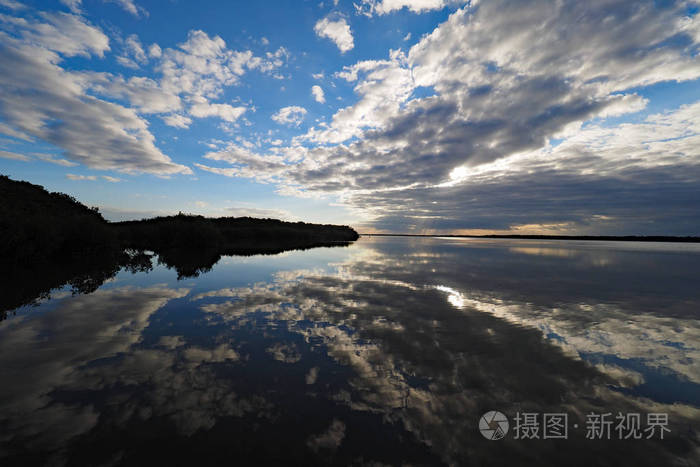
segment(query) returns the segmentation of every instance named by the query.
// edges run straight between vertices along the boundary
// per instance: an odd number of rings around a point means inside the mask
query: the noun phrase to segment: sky
[[[182,212],[214,216],[249,216],[352,225],[357,231],[435,234],[519,233],[613,235],[700,235],[700,9],[697,3],[681,1],[354,0],[294,1],[81,0],[39,1],[0,0],[0,173],[70,194],[88,206],[97,206],[108,220],[125,220]]]

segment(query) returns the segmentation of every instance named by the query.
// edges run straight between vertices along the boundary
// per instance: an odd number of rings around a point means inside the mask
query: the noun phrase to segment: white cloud
[[[148,53],[149,57],[154,58],[160,58],[162,54],[162,50],[160,46],[158,44],[154,43],[150,45],[148,49]]]
[[[263,72],[269,72],[277,68],[281,67],[290,56],[289,51],[284,47],[280,47],[274,52],[267,52],[265,55],[266,59],[265,60],[255,57],[251,62],[251,68],[256,68]]]
[[[204,158],[215,161],[225,162],[235,167],[227,168],[217,168],[199,164],[194,164],[199,168],[203,170],[231,177],[257,178],[260,182],[270,182],[274,181],[289,168],[288,164],[283,156],[275,155],[264,155],[254,152],[250,149],[234,143],[230,143],[223,150],[210,152],[204,155]]]
[[[111,183],[117,183],[122,181],[122,179],[115,177],[103,175],[102,178],[107,181]]]
[[[139,64],[135,61],[134,60],[124,56],[116,56],[116,61],[121,65],[127,68],[133,69],[137,69],[139,68]]]
[[[115,3],[119,6],[125,11],[137,17],[142,16],[140,15],[148,16],[148,12],[143,8],[135,3],[134,0],[103,0],[107,2]]]
[[[246,108],[241,106],[235,107],[228,104],[213,104],[206,102],[197,102],[190,107],[189,112],[190,115],[198,118],[213,117],[217,117],[228,122],[235,122],[246,110]]]
[[[244,74],[246,65],[253,57],[252,52],[234,52],[227,49],[224,41],[219,37],[210,38],[204,31],[189,31],[187,42],[181,43],[178,49],[166,49],[162,51],[161,63],[156,67],[162,74],[161,84],[164,89],[177,94],[192,95],[213,98],[220,95],[224,86],[229,86],[238,83],[240,76]]]
[[[354,48],[354,42],[352,32],[344,17],[337,20],[331,20],[328,18],[323,18],[316,23],[314,30],[319,37],[331,39],[334,42],[342,53],[344,53]]]
[[[303,120],[307,112],[305,108],[298,106],[288,106],[281,109],[270,118],[279,124],[295,126],[299,126]]]
[[[0,6],[6,7],[6,8],[14,10],[20,10],[25,8],[27,7],[23,4],[14,0],[0,0]]]
[[[117,57],[116,60],[124,66],[131,68],[138,68],[140,64],[144,64],[148,62],[148,57],[137,35],[133,34],[124,39],[123,48],[123,55]]]
[[[126,172],[147,172],[162,175],[191,172],[187,167],[174,163],[154,145],[154,136],[148,131],[148,123],[133,109],[89,95],[90,81],[97,74],[66,71],[60,65],[62,58],[57,52],[67,56],[96,54],[101,57],[109,48],[108,38],[99,30],[80,17],[64,13],[54,14],[38,13],[46,22],[3,17],[3,22],[14,35],[0,31],[0,38],[4,46],[0,52],[0,113],[5,123],[20,133],[48,142],[63,149],[66,158],[95,169],[108,169]]]
[[[451,4],[466,3],[466,0],[462,1],[458,0],[362,0],[361,4],[355,4],[356,11],[367,16],[380,15],[384,15],[406,8],[412,12],[417,13],[421,13],[432,10],[442,9]]]
[[[95,181],[97,180],[97,176],[91,175],[85,176],[87,175],[78,175],[69,173],[65,175],[67,179],[78,181]]]
[[[363,80],[356,85],[355,92],[361,96],[360,101],[354,105],[339,110],[333,117],[330,126],[312,129],[302,138],[322,144],[337,144],[362,134],[365,128],[381,128],[391,117],[400,114],[401,106],[413,91],[415,87],[410,69],[406,65],[406,57],[401,51],[392,51],[389,60],[370,60],[359,62],[352,66],[344,68],[337,76],[351,82],[357,81],[360,75],[365,75]]]
[[[62,56],[102,56],[110,49],[108,37],[81,17],[65,13],[37,13],[39,20],[0,16],[0,23],[11,35],[0,31],[0,37],[8,46],[2,50],[3,60],[0,68],[6,68],[0,81],[3,91],[0,101],[4,110],[0,132],[19,138],[39,138],[63,148],[68,159],[96,168],[132,172],[149,172],[163,175],[191,172],[189,168],[174,163],[154,146],[155,139],[148,129],[148,122],[138,114],[158,114],[170,126],[187,129],[193,118],[216,117],[233,124],[245,111],[246,107],[210,102],[222,94],[224,87],[238,84],[241,76],[249,70],[272,73],[286,62],[290,54],[284,47],[257,58],[249,51],[231,51],[219,36],[210,37],[202,31],[190,31],[187,40],[177,48],[163,50],[155,43],[146,49],[135,34],[120,42],[123,53],[115,60],[134,69],[152,59],[158,59],[155,69],[162,75],[154,79],[136,76],[127,78],[109,73],[66,71],[61,66]],[[48,127],[48,122],[58,118],[65,123],[59,127]]]
[[[0,122],[0,134],[9,136],[26,141],[30,142],[34,140],[30,136],[23,132],[19,131],[4,123]]]
[[[31,159],[25,155],[17,153],[0,150],[0,158],[23,161],[28,161]]]
[[[412,35],[410,31],[409,33],[408,33],[404,36],[403,41],[407,41],[411,39]]]
[[[82,4],[82,0],[60,0],[62,4],[66,5],[72,13],[77,14],[81,14],[82,12],[81,8]]]
[[[637,141],[618,153],[609,151],[612,139],[603,139],[582,151],[568,151],[560,158],[547,154],[557,164],[531,163],[518,156],[543,149],[552,137],[574,142],[585,121],[643,111],[647,101],[630,90],[659,82],[697,79],[700,75],[700,63],[687,51],[700,46],[681,5],[659,8],[652,2],[608,2],[603,4],[566,1],[554,4],[498,2],[494,1],[460,9],[406,52],[391,51],[387,59],[360,61],[335,75],[354,84],[359,99],[354,105],[338,110],[329,123],[321,123],[291,142],[298,146],[279,148],[275,154],[296,154],[292,169],[280,171],[278,166],[259,167],[271,172],[254,177],[281,177],[279,191],[287,194],[332,193],[342,197],[344,204],[363,208],[368,215],[418,225],[413,215],[435,216],[424,223],[445,228],[477,228],[477,221],[489,228],[509,228],[502,220],[523,224],[520,214],[527,213],[544,225],[583,221],[599,214],[625,218],[624,212],[610,213],[584,190],[575,191],[579,186],[565,176],[576,172],[595,187],[587,190],[610,204],[602,193],[614,193],[621,177],[637,197],[652,205],[653,191],[644,194],[643,186],[663,174],[678,182],[684,194],[676,199],[686,227],[695,211],[683,204],[700,180],[693,151],[694,133],[683,133],[678,141],[661,138],[651,146]],[[516,211],[507,207],[512,184],[531,194],[534,205],[561,193],[563,200],[585,198],[589,206],[558,210],[543,209],[536,215],[521,205]],[[528,168],[475,186],[474,177],[460,182],[464,173],[479,173],[478,167],[498,168],[498,164]],[[485,208],[491,195],[503,212],[499,221]],[[656,196],[667,206],[674,204],[670,192],[660,190]],[[655,131],[662,135],[672,135],[670,128],[659,125]],[[627,208],[628,214],[644,207],[631,201]],[[549,177],[558,172],[564,185]],[[624,152],[640,156],[617,159]]]
[[[319,86],[318,85],[314,85],[311,90],[312,94],[313,95],[315,100],[320,103],[325,103],[325,97],[323,89]]]
[[[85,75],[90,78],[87,84],[94,95],[125,99],[142,113],[146,114],[176,112],[181,110],[183,106],[179,96],[163,89],[157,81],[144,77],[133,77],[126,79],[120,76],[116,76],[105,73],[90,73]]]
[[[277,209],[260,208],[248,206],[232,206],[224,209],[225,216],[242,217],[267,218],[271,218],[283,220],[294,220],[292,215],[288,211]]]
[[[211,37],[201,30],[189,31],[187,40],[176,49],[167,48],[161,51],[161,60],[157,68],[162,74],[160,85],[163,92],[182,96],[192,104],[189,111],[190,116],[200,118],[216,116],[228,122],[233,122],[245,111],[245,107],[234,107],[228,104],[209,103],[209,100],[219,97],[225,87],[239,84],[241,78],[248,70],[258,70],[264,73],[272,73],[284,64],[290,53],[283,47],[274,52],[268,52],[265,58],[257,57],[250,51],[233,51],[227,48],[225,41],[218,36]],[[182,127],[184,121],[168,119]]]
[[[192,123],[192,119],[182,115],[178,114],[170,114],[172,115],[167,115],[162,118],[165,123],[170,126],[178,128],[189,128],[190,124]]]
[[[105,52],[110,50],[109,39],[100,29],[92,25],[83,18],[72,14],[59,12],[53,13],[39,12],[40,21],[0,15],[0,23],[4,24],[5,28],[20,35],[26,43],[48,49],[70,57],[78,55],[88,57],[92,54],[103,57]]]
[[[362,97],[356,104],[338,111],[329,125],[311,129],[303,139],[323,144],[337,144],[355,136],[365,135],[365,139],[348,148],[339,147],[333,156],[327,155],[329,161],[352,156],[353,163],[340,166],[328,173],[328,181],[341,176],[337,169],[347,167],[364,180],[374,179],[378,171],[371,169],[376,153],[384,154],[380,170],[388,175],[381,183],[432,183],[446,176],[459,160],[474,165],[543,145],[547,135],[559,134],[567,125],[594,117],[638,111],[644,106],[644,100],[623,93],[625,89],[664,80],[691,79],[700,75],[700,66],[689,58],[680,46],[661,49],[648,46],[674,36],[680,11],[671,9],[658,11],[650,4],[642,4],[633,16],[625,2],[604,6],[580,5],[572,10],[565,6],[552,10],[534,4],[510,14],[498,14],[499,8],[508,8],[491,2],[475,8],[459,10],[411,49],[407,55],[392,51],[389,60],[369,60],[347,67],[338,76],[356,84],[355,92]],[[596,18],[606,16],[617,22],[616,28],[602,28]],[[430,89],[436,95],[423,98],[410,98],[419,87]],[[543,36],[530,25],[542,21],[552,25]],[[390,167],[406,167],[406,177],[402,178]],[[509,41],[497,40],[502,31],[508,31]],[[316,167],[326,165],[326,159],[314,160]],[[565,42],[557,37],[563,29],[567,31]],[[433,153],[430,164],[418,162]],[[588,22],[578,21],[580,17],[590,18]],[[387,160],[395,160],[397,165],[387,164]],[[437,168],[444,162],[447,170]],[[367,129],[375,131],[367,138]],[[367,169],[359,170],[366,163]]]
[[[47,162],[66,167],[71,167],[79,165],[75,163],[62,158],[57,158],[51,154],[39,153],[33,153],[32,155],[43,161]]]

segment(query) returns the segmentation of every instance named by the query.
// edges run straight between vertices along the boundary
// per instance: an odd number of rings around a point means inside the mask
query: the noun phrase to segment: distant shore
[[[208,218],[203,216],[182,213],[135,221],[107,222],[96,207],[89,208],[70,195],[56,192],[50,193],[41,186],[0,175],[0,257],[5,263],[15,266],[19,264],[35,265],[47,261],[62,261],[78,256],[118,256],[126,249],[153,251],[162,255],[172,255],[173,251],[205,250],[219,254],[239,254],[270,253],[294,249],[333,245],[356,240],[359,236],[355,230],[348,226],[283,221],[269,218],[233,217]]]
[[[642,242],[663,242],[686,243],[700,243],[700,237],[694,236],[687,236],[683,237],[679,236],[575,236],[553,235],[455,235],[451,234],[437,235],[418,234],[378,233],[360,233],[361,238],[362,236],[415,237],[452,238],[469,238],[492,239],[524,239],[547,240],[575,240],[598,241],[619,241]]]

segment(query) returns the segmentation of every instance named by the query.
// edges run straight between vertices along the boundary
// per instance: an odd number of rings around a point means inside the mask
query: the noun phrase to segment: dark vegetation
[[[0,175],[0,256],[5,264],[14,264],[21,263],[30,264],[50,258],[61,256],[65,258],[75,255],[90,256],[106,250],[112,250],[117,247],[117,234],[102,217],[96,208],[88,208],[69,195],[61,193],[49,193],[42,187],[25,182],[12,180],[5,176]]]
[[[344,246],[357,239],[358,235],[351,227],[342,226],[284,222],[275,219],[233,218],[211,218],[182,214],[145,220],[114,223],[107,222],[96,208],[89,208],[70,196],[62,193],[49,193],[42,187],[0,175],[0,319],[4,319],[6,311],[49,297],[50,291],[68,283],[73,293],[90,293],[123,268],[136,272],[150,270],[152,266],[152,252],[158,254],[158,262],[176,270],[179,278],[193,277],[210,270],[223,255],[273,254],[292,249],[303,249],[321,246]]]
[[[274,219],[259,219],[247,217],[236,218],[232,217],[212,218],[180,214],[176,216],[160,217],[138,221],[130,221],[111,224],[119,236],[120,244],[130,248],[154,250],[160,252],[175,248],[200,249],[211,249],[227,254],[268,251],[276,252],[289,248],[305,247],[323,245],[339,241],[355,241],[359,236],[352,228],[342,226],[284,222]]]

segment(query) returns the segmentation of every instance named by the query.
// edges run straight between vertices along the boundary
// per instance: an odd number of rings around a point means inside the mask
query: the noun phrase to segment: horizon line
[[[412,237],[427,237],[474,238],[507,239],[540,239],[563,240],[625,241],[666,242],[675,242],[700,243],[700,236],[683,236],[661,235],[558,235],[536,234],[492,234],[480,235],[458,234],[419,234],[397,233],[359,233],[360,236],[389,236]]]

